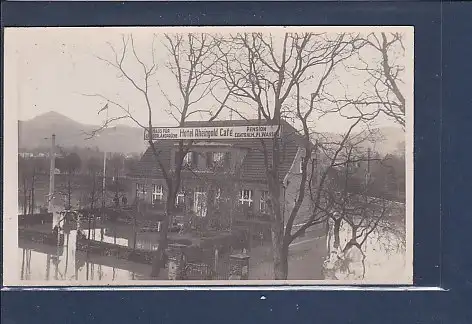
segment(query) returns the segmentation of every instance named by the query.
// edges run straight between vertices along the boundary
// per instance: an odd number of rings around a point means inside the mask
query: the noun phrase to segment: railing
[[[229,257],[225,257],[219,260],[215,266],[214,260],[208,260],[205,262],[186,262],[184,270],[184,280],[228,280],[230,276],[230,264]]]
[[[211,266],[207,264],[203,263],[186,263],[184,271],[184,280],[211,280],[213,277],[213,272]]]

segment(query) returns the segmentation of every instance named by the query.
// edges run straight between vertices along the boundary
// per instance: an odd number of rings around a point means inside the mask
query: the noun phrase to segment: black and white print
[[[288,284],[412,284],[413,171],[413,27],[247,27],[147,28],[9,28],[5,29],[4,276],[6,285],[185,285],[196,283],[207,285]]]

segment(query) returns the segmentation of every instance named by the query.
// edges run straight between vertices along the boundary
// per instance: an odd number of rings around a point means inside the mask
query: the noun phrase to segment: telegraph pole
[[[50,157],[50,175],[48,205],[48,212],[51,213],[53,212],[53,200],[55,181],[54,183],[55,171],[55,134],[52,134],[51,140]]]

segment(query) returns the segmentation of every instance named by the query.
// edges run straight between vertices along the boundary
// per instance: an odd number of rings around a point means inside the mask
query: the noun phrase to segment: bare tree
[[[114,192],[113,200],[115,205],[119,204],[119,198],[120,192],[124,191],[124,184],[120,180],[120,179],[125,167],[125,157],[121,154],[112,154],[109,160],[109,173],[111,173],[113,182],[110,189]]]
[[[282,183],[281,185],[280,167],[283,155],[279,137],[281,133],[280,128],[273,140],[261,140],[261,145],[264,155],[272,221],[272,238],[275,279],[286,279],[288,274],[288,252],[290,243],[316,222],[313,219],[292,235],[292,227],[306,195],[309,173],[308,164],[317,148],[312,142],[312,131],[310,123],[316,111],[315,107],[323,98],[330,80],[334,74],[336,67],[353,55],[363,43],[357,35],[341,34],[286,33],[282,38],[260,33],[232,35],[226,42],[224,40],[219,43],[219,50],[224,56],[222,67],[226,85],[232,91],[231,96],[256,106],[261,123],[280,125],[283,118],[296,118],[301,128],[299,135],[303,137],[304,159],[300,184],[295,204],[285,224],[280,201]],[[311,94],[307,105],[302,103],[302,92],[308,90]],[[301,86],[306,84],[310,85],[304,90],[300,90]]]
[[[404,38],[404,34],[400,33],[387,33],[383,32],[379,33],[374,32],[361,37],[366,47],[357,53],[357,59],[353,64],[346,64],[348,71],[360,73],[364,84],[363,91],[360,93],[350,95],[344,98],[332,98],[339,105],[355,105],[360,108],[372,112],[377,110],[393,120],[399,125],[405,128],[405,121],[407,102],[404,95],[405,77],[407,73],[404,60],[405,56]]]
[[[221,109],[217,108],[215,114],[208,108],[202,109],[198,106],[211,92],[218,80],[212,76],[209,72],[218,60],[213,49],[215,45],[214,39],[205,34],[173,34],[165,35],[160,44],[167,51],[168,59],[165,66],[174,78],[178,91],[176,97],[173,91],[171,96],[155,79],[158,68],[155,58],[155,43],[160,35],[154,35],[150,51],[151,57],[151,63],[146,63],[143,57],[139,55],[132,35],[123,36],[121,48],[117,48],[109,44],[114,55],[112,59],[98,58],[119,72],[121,78],[125,79],[142,96],[147,112],[147,122],[139,121],[129,106],[127,107],[117,101],[100,94],[94,96],[107,101],[106,109],[114,109],[118,112],[115,117],[107,118],[102,127],[91,134],[92,136],[114,122],[125,119],[130,119],[150,135],[154,126],[153,116],[157,115],[159,110],[164,110],[175,120],[178,126],[185,126],[186,121],[190,119],[195,115],[206,116],[211,119],[215,119]],[[163,265],[163,255],[167,245],[167,239],[169,224],[174,213],[176,197],[181,183],[181,174],[183,159],[193,145],[191,141],[180,140],[177,149],[175,167],[167,165],[161,160],[161,153],[155,140],[149,135],[148,142],[155,162],[162,173],[167,186],[167,194],[165,216],[161,229],[158,249],[152,265],[151,277],[157,277]],[[161,90],[159,94],[163,96],[167,103],[167,107],[158,107],[153,104],[151,84],[158,85]],[[142,72],[140,76],[136,76],[124,64],[131,61],[140,68]]]
[[[25,200],[26,203],[26,196],[28,199],[27,205],[28,207],[27,213],[31,214],[35,214],[36,204],[36,194],[37,184],[40,176],[45,174],[47,169],[47,161],[43,158],[32,158],[25,160],[18,167],[26,168],[21,173],[23,177],[23,188]],[[24,206],[24,212],[26,209]]]
[[[73,184],[73,178],[79,171],[81,167],[81,160],[77,153],[71,153],[57,159],[56,166],[62,173],[66,175],[66,181],[65,188],[62,188],[62,192],[65,196],[65,200],[66,210],[70,210],[72,206],[72,194],[75,188]]]
[[[392,225],[395,213],[400,213],[398,204],[381,197],[372,197],[370,187],[376,182],[370,171],[370,164],[380,161],[371,155],[369,151],[365,154],[365,149],[359,149],[358,142],[345,145],[345,164],[331,169],[333,181],[322,190],[326,201],[325,210],[333,225],[329,234],[328,246],[331,250],[331,236],[335,237],[332,246],[335,251],[328,251],[334,258],[330,258],[325,265],[328,270],[334,272],[338,271],[350,275],[354,275],[356,279],[364,279],[366,270],[365,261],[366,257],[365,250],[367,243],[374,233],[379,237],[382,232]],[[359,162],[367,165],[367,169],[361,168],[365,173],[360,189],[353,192],[350,182],[355,178],[359,168]],[[343,233],[348,233],[349,237],[342,243],[340,235],[342,225],[345,229]],[[362,269],[358,271],[351,269],[352,264],[361,263]],[[399,241],[404,243],[404,236],[398,235],[403,238]]]
[[[88,233],[87,237],[90,241],[92,229],[95,229],[95,225],[97,214],[96,208],[100,198],[100,189],[98,177],[101,169],[101,165],[98,159],[92,158],[87,162],[86,166],[88,174],[91,180],[90,183],[91,185],[90,190],[85,198],[85,205],[91,209],[85,211],[88,216]]]
[[[28,190],[29,192],[29,167],[28,160],[20,156],[19,157],[18,163],[19,187],[20,192],[21,190],[22,202],[21,202],[23,209],[23,214],[26,215],[28,211],[29,199]]]

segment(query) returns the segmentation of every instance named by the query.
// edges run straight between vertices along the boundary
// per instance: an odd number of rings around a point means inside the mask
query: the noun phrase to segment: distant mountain
[[[141,128],[119,125],[107,129],[98,136],[87,139],[87,134],[98,128],[98,126],[82,124],[71,119],[59,113],[51,111],[26,121],[19,121],[19,148],[22,150],[31,150],[40,147],[48,147],[50,141],[44,138],[50,138],[52,133],[56,133],[56,143],[60,146],[66,147],[93,148],[97,148],[101,151],[124,153],[143,153],[146,147],[143,137],[143,132]],[[373,143],[365,142],[364,147],[369,147],[382,155],[389,154],[404,154],[405,134],[401,128],[391,127],[377,129],[379,139]],[[325,133],[321,136],[325,138],[338,139],[342,135],[330,133]]]
[[[87,139],[89,133],[98,128],[98,126],[82,124],[71,119],[59,113],[53,111],[37,116],[32,119],[25,121],[19,121],[19,148],[23,150],[34,149],[40,147],[46,147],[50,144],[46,138],[49,138],[53,132],[56,136],[56,141],[57,145],[65,147],[84,147],[97,148],[102,151],[122,153],[129,153],[134,152],[139,153],[145,151],[145,144],[143,138],[143,131],[139,128],[122,125],[118,125],[105,130],[97,136]]]

